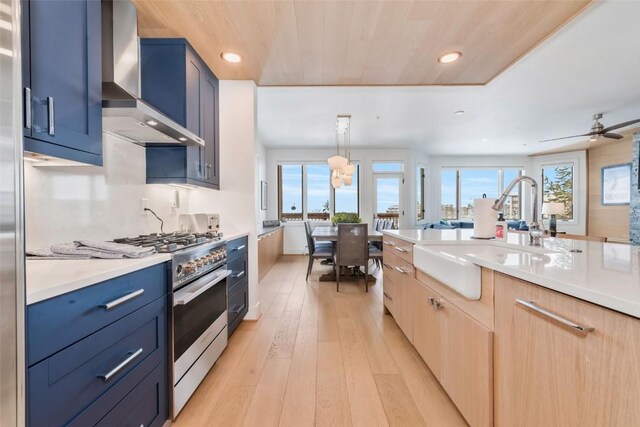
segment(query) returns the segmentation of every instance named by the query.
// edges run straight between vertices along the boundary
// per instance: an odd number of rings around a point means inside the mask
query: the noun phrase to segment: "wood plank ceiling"
[[[139,36],[144,37],[186,37],[220,79],[250,79],[263,86],[336,85],[454,85],[485,84],[503,71],[583,9],[591,0],[447,1],[290,1],[134,0],[139,16]],[[460,51],[464,56],[454,64],[439,64],[436,59],[447,51]],[[222,50],[241,54],[244,60],[238,64],[225,63],[220,57]]]

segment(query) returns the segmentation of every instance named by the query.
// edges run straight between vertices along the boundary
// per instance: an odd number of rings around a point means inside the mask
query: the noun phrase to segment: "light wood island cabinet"
[[[385,234],[383,242],[383,300],[386,307],[468,423],[476,426],[640,426],[640,319],[618,312],[482,267],[482,287],[480,300],[469,300],[412,265],[413,244]]]
[[[496,426],[640,426],[640,320],[500,273],[496,273],[495,294],[495,404]],[[565,320],[594,330],[582,332],[563,323]],[[537,312],[536,307],[551,312],[560,319],[552,319],[548,314]],[[535,308],[530,308],[517,301],[533,303]]]

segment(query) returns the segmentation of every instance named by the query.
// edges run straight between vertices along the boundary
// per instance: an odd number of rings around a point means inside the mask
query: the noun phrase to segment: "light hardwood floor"
[[[317,281],[319,274],[331,268],[317,263],[309,280],[305,282],[306,256],[284,256],[258,285],[264,313],[258,322],[243,322],[230,339],[228,347],[188,403],[174,424],[179,427],[214,426],[364,426],[453,426],[466,425],[464,420],[390,315],[385,315],[382,302],[382,284],[380,280],[365,294],[363,282],[341,284],[341,293],[336,293],[335,284]]]

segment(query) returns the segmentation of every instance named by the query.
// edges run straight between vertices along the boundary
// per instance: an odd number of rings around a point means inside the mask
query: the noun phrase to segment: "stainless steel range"
[[[135,238],[119,239],[115,241],[143,246],[155,246],[159,252],[170,252],[172,256],[171,264],[173,297],[171,320],[171,352],[173,383],[172,413],[175,418],[223,351],[227,345],[227,277],[232,272],[226,268],[227,256],[226,242],[219,235],[210,233],[198,234],[173,233],[141,236]]]

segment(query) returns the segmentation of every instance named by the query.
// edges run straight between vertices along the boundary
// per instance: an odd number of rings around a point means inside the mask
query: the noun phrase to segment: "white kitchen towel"
[[[44,249],[28,251],[27,255],[35,258],[50,259],[88,259],[92,258],[111,259],[132,258],[141,258],[151,255],[156,252],[155,247],[141,247],[111,242],[82,240],[73,242],[52,245],[49,249]]]
[[[107,253],[120,254],[128,258],[140,258],[148,256],[156,252],[155,247],[141,247],[132,245],[101,241],[94,241],[82,240],[82,241],[75,242],[81,245],[92,249]]]
[[[27,250],[26,254],[29,259],[40,260],[84,260],[91,259],[91,256],[87,255],[69,255],[57,254],[52,252],[50,248],[45,249]]]

